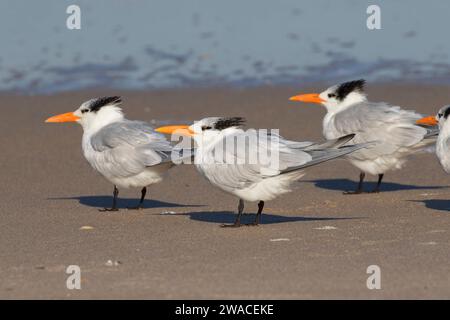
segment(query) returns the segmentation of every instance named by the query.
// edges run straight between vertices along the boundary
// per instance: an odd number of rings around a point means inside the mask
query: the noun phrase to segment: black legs
[[[224,224],[220,226],[225,227],[239,227],[241,226],[241,222],[240,220],[243,212],[244,206],[244,201],[241,199],[239,199],[238,209],[238,213],[235,222],[232,224]],[[248,226],[255,226],[259,225],[263,208],[264,208],[264,201],[260,201],[258,204],[258,211],[256,215],[254,223],[246,224]]]
[[[114,185],[113,198],[112,207],[110,208],[106,208],[100,209],[98,210],[102,212],[113,211],[118,211],[117,204],[117,202],[119,191],[116,185]],[[138,205],[135,207],[127,208],[130,209],[141,209],[143,208],[143,204],[146,194],[147,190],[145,186],[141,191],[141,197]]]
[[[363,184],[365,176],[365,174],[366,173],[362,172],[360,174],[360,179],[359,181],[357,190],[354,192],[358,194],[363,192]]]
[[[117,200],[119,192],[119,191],[115,184],[114,187],[113,196],[113,200],[112,207],[110,209],[108,208],[99,209],[99,211],[103,212],[108,211],[118,211],[117,206]]]
[[[374,190],[370,191],[373,193],[378,193],[380,192],[380,188],[381,184],[384,174],[379,174],[378,177],[378,181],[376,187],[375,186]]]
[[[360,178],[358,186],[356,190],[354,191],[347,191],[343,193],[347,195],[357,194],[361,194],[363,191],[363,182],[365,177],[365,173],[363,172],[360,173]]]
[[[238,213],[235,221],[234,224],[222,224],[221,227],[240,227],[241,225],[240,221],[242,213],[243,213],[244,205],[244,201],[241,199],[239,199],[238,209]]]
[[[365,173],[363,172],[360,173],[360,178],[358,186],[356,190],[354,191],[349,191],[343,193],[347,195],[350,194],[359,194],[363,193],[363,182],[365,177]],[[376,187],[369,193],[379,193],[382,180],[384,176],[384,174],[379,174],[378,177],[378,181]]]
[[[139,204],[135,207],[130,207],[127,209],[134,210],[138,210],[143,208],[143,204],[146,194],[147,190],[145,186],[141,191],[141,196]]]
[[[262,212],[262,211],[264,207],[264,201],[260,201],[258,204],[258,211],[256,215],[255,220],[253,224],[249,224],[255,226],[259,225]]]

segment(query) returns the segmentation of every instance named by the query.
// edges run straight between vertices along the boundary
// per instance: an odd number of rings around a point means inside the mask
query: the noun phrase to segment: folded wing
[[[110,164],[112,169],[120,176],[125,176],[141,172],[143,168],[156,165],[170,161],[172,146],[162,135],[153,131],[153,127],[144,122],[125,120],[107,125],[92,136],[91,141],[92,148],[99,153],[98,157],[104,157],[102,163]]]
[[[428,130],[414,123],[423,116],[415,112],[401,109],[400,107],[393,107],[385,103],[378,103],[364,102],[341,112],[335,116],[334,123],[337,131],[344,134],[351,133],[356,134],[352,142],[357,144],[377,141],[380,142],[351,156],[363,160],[378,158],[381,155],[386,155],[391,154],[404,148],[412,147],[419,144],[427,137]]]

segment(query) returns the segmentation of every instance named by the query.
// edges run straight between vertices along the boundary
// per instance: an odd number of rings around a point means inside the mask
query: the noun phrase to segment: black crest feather
[[[446,119],[447,119],[450,114],[450,105],[446,107],[443,115],[445,120]]]
[[[245,119],[241,117],[228,117],[226,118],[222,118],[217,121],[214,126],[215,129],[220,130],[221,130],[232,127],[237,127],[242,125],[245,123]]]
[[[361,80],[356,80],[340,84],[336,90],[336,95],[337,99],[341,101],[350,93],[356,91],[360,91],[361,93],[364,89],[365,81],[364,79],[359,79]]]
[[[115,105],[120,104],[122,101],[120,96],[113,96],[109,97],[100,97],[102,98],[93,99],[92,103],[88,106],[90,110],[95,112],[99,110],[103,107],[105,106],[114,104]]]

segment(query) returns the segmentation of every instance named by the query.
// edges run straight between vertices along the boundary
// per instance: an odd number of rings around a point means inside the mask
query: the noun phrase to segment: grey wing
[[[436,126],[432,127],[426,126],[422,126],[423,128],[427,130],[427,131],[424,137],[427,138],[436,138],[439,134],[440,130],[438,129],[440,128]]]
[[[421,115],[415,112],[406,110],[383,103],[376,103],[366,102],[354,106],[336,115],[334,123],[336,130],[342,134],[352,133],[356,134],[352,142],[357,143],[364,143],[378,141],[379,143],[358,152],[358,156],[360,156],[364,159],[372,159],[384,154],[390,154],[404,147],[411,147],[422,142],[428,131],[424,128],[415,124],[416,120],[420,119]]]
[[[291,147],[292,141],[285,140],[281,137],[249,130],[245,132],[239,131],[226,137],[227,142],[223,143],[223,141],[217,144],[220,149],[224,144],[228,146],[228,141],[235,141],[237,148],[224,148],[220,158],[214,157],[215,161],[213,165],[203,165],[201,169],[208,178],[214,182],[224,187],[233,188],[243,188],[263,179],[278,175],[283,171],[291,167],[299,166],[312,160],[312,156],[308,153],[296,147]],[[246,143],[237,143],[240,139]]]
[[[273,132],[269,132],[268,131],[267,136],[270,136],[275,139],[282,140],[283,140],[285,144],[292,148],[297,148],[301,149],[314,145],[314,143],[309,141],[304,141],[302,142],[290,140],[285,139],[278,134]]]
[[[329,140],[324,143],[320,144],[313,144],[303,149],[306,151],[313,150],[321,150],[329,148],[338,148],[344,145],[348,142],[354,138],[355,134],[351,133],[353,134],[348,134],[344,136],[334,139]]]
[[[91,144],[94,150],[101,152],[108,152],[114,154],[119,159],[128,160],[132,159],[132,162],[140,163],[145,166],[152,166],[164,162],[170,161],[170,156],[172,149],[171,144],[166,140],[164,136],[154,131],[153,127],[144,122],[138,121],[126,121],[117,122],[106,126],[97,132],[91,139]]]
[[[372,141],[368,143],[357,144],[355,145],[341,146],[337,148],[323,149],[313,149],[308,151],[312,159],[304,164],[295,167],[291,167],[286,169],[281,172],[283,173],[287,173],[305,168],[316,165],[320,163],[335,159],[354,152],[368,147],[374,144]]]

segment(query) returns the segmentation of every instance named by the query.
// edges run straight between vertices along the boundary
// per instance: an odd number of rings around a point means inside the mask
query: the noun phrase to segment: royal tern
[[[117,211],[118,187],[124,188],[137,187],[142,188],[140,201],[137,207],[129,209],[141,209],[146,193],[147,186],[161,181],[165,172],[173,165],[170,159],[172,147],[162,134],[154,132],[154,128],[142,121],[133,121],[125,119],[124,115],[120,107],[121,98],[117,96],[92,99],[83,103],[76,111],[62,114],[51,117],[45,122],[78,122],[83,128],[82,146],[83,154],[92,167],[101,174],[114,185],[113,200],[111,209],[105,208],[100,211]]]
[[[161,133],[188,135],[193,137],[196,145],[195,164],[199,172],[211,183],[222,190],[239,198],[238,213],[234,224],[225,226],[239,227],[245,201],[258,202],[258,210],[253,225],[258,225],[265,201],[271,200],[280,195],[290,191],[290,184],[304,175],[304,168],[350,153],[363,147],[359,145],[341,147],[347,142],[353,138],[353,134],[328,142],[324,145],[319,145],[309,142],[297,142],[287,140],[275,133],[251,129],[244,131],[241,127],[245,119],[238,117],[227,118],[215,117],[209,117],[196,122],[190,126],[185,125],[159,127],[155,130]],[[267,161],[266,155],[275,156],[276,162]],[[253,156],[253,161],[249,160]]]
[[[445,172],[450,173],[450,125],[448,120],[450,112],[450,105],[446,105],[439,110],[436,116],[424,117],[416,122],[421,125],[427,125],[432,126],[439,125],[439,134],[436,143],[436,154],[439,160],[439,161]]]
[[[378,175],[378,182],[373,192],[379,192],[381,183],[384,175],[388,171],[401,168],[410,155],[423,150],[434,142],[437,132],[415,124],[417,119],[421,119],[421,115],[413,111],[405,110],[397,106],[393,106],[383,102],[369,102],[363,90],[365,82],[363,79],[344,83],[330,87],[321,93],[305,94],[294,96],[289,100],[321,104],[326,107],[327,113],[323,120],[323,134],[326,139],[333,139],[346,134],[355,133],[352,143],[362,143],[372,141],[379,142],[369,147],[347,155],[348,160],[361,171],[358,187],[355,192],[345,192],[345,194],[357,194],[362,193],[365,174]]]

